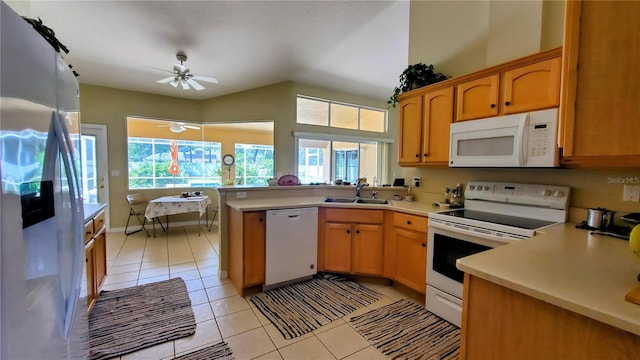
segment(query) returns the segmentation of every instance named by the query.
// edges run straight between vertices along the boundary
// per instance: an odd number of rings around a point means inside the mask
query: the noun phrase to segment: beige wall
[[[433,63],[437,71],[456,76],[462,75],[539,51],[562,46],[562,37],[564,13],[564,1],[411,1],[411,14],[409,63]],[[594,170],[548,169],[461,169],[439,168],[406,168],[400,171],[399,176],[409,179],[413,176],[422,176],[422,186],[414,190],[418,199],[430,198],[435,194],[444,194],[444,187],[453,187],[459,182],[464,184],[471,180],[534,183],[570,186],[572,190],[571,205],[577,208],[604,207],[623,213],[640,211],[640,203],[622,202],[623,182],[640,184],[640,169],[608,169]]]
[[[81,84],[81,122],[91,124],[107,125],[109,161],[109,198],[111,227],[124,227],[127,219],[128,209],[125,196],[128,192],[127,170],[126,117],[131,116],[183,121],[198,123],[232,121],[274,121],[275,172],[285,174],[292,174],[294,170],[294,142],[293,131],[318,131],[313,126],[296,124],[296,95],[300,94],[344,102],[386,109],[386,99],[372,99],[351,94],[325,90],[290,82],[285,82],[203,101],[183,99]],[[176,193],[174,189],[167,190],[140,190],[147,198]],[[397,123],[395,111],[389,125],[390,133],[383,137],[395,138]],[[326,133],[353,134],[350,130],[338,129],[326,129]],[[217,193],[212,190],[205,191],[217,203]],[[111,176],[112,169],[119,171],[120,176]],[[223,153],[233,153],[233,149],[223,149]],[[390,161],[395,163],[395,152]],[[184,220],[194,220],[185,216]],[[176,217],[177,222],[183,218]]]

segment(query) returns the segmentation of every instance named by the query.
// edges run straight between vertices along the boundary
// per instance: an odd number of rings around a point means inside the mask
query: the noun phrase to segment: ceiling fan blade
[[[158,83],[166,84],[171,82],[171,81],[175,79],[175,77],[171,76],[173,77],[170,77],[156,81]]]
[[[205,76],[194,75],[192,78],[195,80],[198,80],[211,83],[218,83],[218,81],[217,79],[213,77],[209,77]]]
[[[175,78],[170,82],[170,86],[171,85],[175,88],[177,87],[178,83],[178,82]]]
[[[204,89],[204,87],[192,79],[191,78],[187,78],[186,81],[189,85],[191,85],[194,89],[199,91]]]

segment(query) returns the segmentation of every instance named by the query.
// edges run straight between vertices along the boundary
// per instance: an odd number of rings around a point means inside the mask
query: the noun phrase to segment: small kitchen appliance
[[[457,259],[517,241],[525,240],[535,236],[537,231],[567,221],[570,187],[559,186],[490,182],[469,182],[464,192],[464,208],[449,211],[429,213],[426,288],[426,309],[460,327],[462,308],[462,290],[464,273],[456,268]]]

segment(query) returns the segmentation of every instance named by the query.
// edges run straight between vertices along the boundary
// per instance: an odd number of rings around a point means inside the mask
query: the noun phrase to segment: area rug
[[[356,330],[386,356],[392,359],[459,359],[460,333],[459,328],[428,311],[424,307],[409,300],[404,299],[352,318],[351,321]]]
[[[275,326],[281,332],[285,339],[291,339],[307,333],[380,299],[380,294],[355,281],[339,276],[327,274],[319,274],[310,280],[309,280],[266,291],[250,298],[250,300]]]
[[[195,334],[196,325],[190,299],[184,282],[180,277],[168,280],[112,291],[102,291],[99,296],[89,316],[89,333],[90,359],[108,359],[139,350],[154,345]]]
[[[234,359],[232,352],[227,343],[223,341],[217,344],[192,352],[177,357],[173,360],[230,360]]]

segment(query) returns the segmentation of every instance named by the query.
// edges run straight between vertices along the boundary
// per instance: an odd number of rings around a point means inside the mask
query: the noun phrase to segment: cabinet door
[[[640,32],[640,1],[620,2],[597,1],[567,1],[566,6],[566,17],[563,60],[563,84],[561,96],[560,137],[564,164],[588,167],[640,167],[640,142],[635,139],[640,132],[640,111],[636,108],[640,98],[640,83],[634,74],[640,61],[640,43],[637,39]]]
[[[457,86],[457,102],[456,121],[475,119],[498,115],[499,84],[500,74],[490,76],[463,83]]]
[[[90,240],[85,246],[85,261],[87,285],[87,299],[88,311],[91,311],[93,305],[95,301],[97,294],[97,285],[95,279],[95,240]]]
[[[244,267],[244,287],[263,284],[265,280],[265,258],[266,222],[266,213],[263,211],[254,211],[252,212],[244,212],[243,217],[244,249],[243,253],[244,257],[243,261]]]
[[[353,227],[354,231],[352,239],[352,244],[353,252],[351,272],[360,274],[377,275],[382,275],[383,267],[383,225],[375,225],[355,224]]]
[[[426,289],[426,249],[427,233],[409,231],[397,228],[395,230],[396,258],[396,270],[394,280],[419,292],[424,294]]]
[[[422,162],[428,164],[440,164],[444,165],[448,164],[449,154],[449,149],[450,125],[453,121],[454,115],[454,88],[452,87],[428,93],[424,95],[424,121],[422,139]]]
[[[548,108],[558,106],[559,102],[560,89],[561,59],[559,58],[552,59],[524,66],[508,71],[504,72],[503,106],[503,113],[508,114]]]
[[[107,273],[106,256],[106,232],[104,228],[100,229],[95,237],[95,266],[96,290],[97,292],[101,288]]]
[[[325,223],[325,230],[324,249],[322,249],[324,257],[324,269],[328,271],[344,272],[347,273],[351,271],[351,252],[352,248],[351,244],[352,232],[352,228],[351,224],[343,223],[332,223],[329,222]]]
[[[420,94],[404,100],[399,103],[399,163],[404,164],[417,164],[421,162],[421,148],[422,126],[423,97]]]

